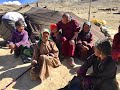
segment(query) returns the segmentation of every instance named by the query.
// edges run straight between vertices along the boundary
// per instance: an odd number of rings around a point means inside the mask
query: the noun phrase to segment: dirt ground
[[[83,62],[76,60],[78,61],[77,64],[78,64],[75,68],[71,68],[71,67],[67,65],[66,60],[64,60],[63,63],[63,65],[53,70],[53,72],[51,76],[41,84],[40,85],[39,81],[32,81],[30,78],[29,71],[26,73],[9,87],[8,86],[7,90],[44,90],[56,90],[60,88],[65,86],[71,79],[76,73],[76,72],[81,65],[83,64]],[[8,84],[14,79],[19,76],[19,75],[30,67],[30,64],[23,64],[22,60],[20,58],[16,59],[14,58],[12,54],[10,54],[10,50],[6,47],[4,48],[0,48],[0,90],[6,86]],[[120,3],[100,3],[94,2],[96,3],[92,3],[91,15],[91,19],[90,19],[91,21],[94,15],[97,19],[103,19],[107,21],[107,26],[109,27],[109,31],[112,36],[117,32],[117,28],[119,24],[120,26],[120,14],[118,15],[112,13],[117,12],[119,11],[100,11],[97,9],[102,8],[109,8],[118,7],[120,11]],[[77,5],[73,5],[69,3],[63,4],[51,4],[43,3],[38,5],[41,6],[47,5],[48,7],[49,8],[61,11],[69,11],[74,13],[80,17],[83,18],[87,19],[88,17],[88,6],[89,4],[84,3]],[[16,7],[14,8],[13,6],[4,6],[6,8],[3,8],[3,6],[1,6],[0,7],[2,11],[0,11],[1,12],[10,11],[8,10],[14,9],[15,11],[15,8],[17,9],[20,7],[14,6]],[[120,86],[120,65],[116,67],[118,67],[117,74],[117,80]],[[35,6],[34,4],[31,6]],[[91,70],[88,72],[89,73]]]
[[[71,67],[67,65],[66,60],[64,60],[63,63],[63,65],[53,70],[53,72],[50,77],[41,84],[40,83],[39,81],[32,81],[30,78],[29,71],[26,73],[20,78],[6,89],[7,90],[56,90],[60,88],[65,86],[68,82],[69,81],[71,80],[74,75],[76,75],[76,72],[78,69],[83,63],[84,62],[78,61],[77,62],[78,65],[76,67],[72,68]],[[17,77],[26,70],[30,67],[30,64],[23,64],[22,60],[20,58],[16,59],[8,52],[11,51],[7,48],[4,48],[0,49],[0,90],[2,89],[14,79]],[[117,80],[120,86],[120,66],[116,66],[118,67],[117,74]],[[88,72],[89,73],[91,72],[91,68]]]

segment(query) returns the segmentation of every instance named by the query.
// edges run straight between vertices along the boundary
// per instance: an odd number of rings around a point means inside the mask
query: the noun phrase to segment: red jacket
[[[115,49],[120,49],[120,32],[116,34],[115,35],[113,41],[112,49],[114,50]]]
[[[80,26],[76,21],[72,19],[69,23],[65,24],[62,23],[62,21],[59,21],[57,24],[58,30],[60,30],[61,28],[62,32],[62,36],[65,37],[66,37],[67,40],[71,40],[73,37],[75,32],[79,32],[80,28]]]

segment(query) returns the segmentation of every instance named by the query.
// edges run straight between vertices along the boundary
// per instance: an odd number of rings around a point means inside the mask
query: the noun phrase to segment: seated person
[[[111,55],[111,46],[109,41],[105,40],[101,41],[96,42],[94,49],[95,54],[91,55],[86,61],[80,68],[77,73],[77,76],[74,77],[68,86],[67,86],[63,89],[59,89],[62,90],[119,90],[117,85],[116,78],[116,74],[117,68],[115,63],[110,55]],[[91,67],[93,67],[93,72],[89,75],[86,74],[87,70]]]
[[[8,41],[9,43],[9,47],[11,50],[11,54],[14,50],[14,55],[16,58],[21,54],[23,54],[24,50],[28,48],[30,48],[30,44],[28,40],[28,35],[27,31],[24,30],[24,22],[20,20],[18,20],[15,24],[16,28],[17,29],[13,31],[12,36],[10,41]]]
[[[115,34],[113,41],[112,50],[112,57],[116,62],[120,63],[120,25],[118,28],[118,32],[119,33]]]
[[[57,48],[58,46],[59,52],[59,56],[62,56],[61,49],[61,41],[62,33],[61,32],[57,30],[57,25],[55,24],[51,24],[50,26],[51,32],[51,36],[53,40],[56,44]]]
[[[77,50],[76,48],[79,57],[80,57],[81,60],[87,60],[85,59],[93,53],[93,34],[91,32],[91,23],[89,22],[85,22],[83,25],[83,29],[81,31],[78,35],[77,42],[77,48],[76,46]]]
[[[62,20],[60,20],[57,24],[58,31],[61,30],[62,30],[62,40],[61,38],[62,46],[61,44],[62,48],[61,46],[62,50],[62,55],[68,59],[69,60],[67,60],[70,66],[74,67],[76,65],[74,61],[75,47],[76,47],[75,40],[77,38],[80,28],[80,26],[77,21],[72,18],[69,14],[65,13],[64,15],[63,13]]]
[[[16,29],[15,22],[19,20],[22,20],[24,24],[25,27],[27,27],[27,24],[25,23],[25,19],[24,18],[23,15],[17,12],[8,12],[2,16],[2,21],[3,23],[2,23],[7,29],[5,29],[10,31],[6,31],[8,34],[5,36],[3,35],[3,38],[5,42],[2,43],[7,44],[7,41],[9,40],[10,37],[11,37],[11,33],[13,33],[13,32]],[[10,32],[12,32],[10,33]],[[9,32],[9,33],[8,32]]]
[[[53,68],[55,68],[61,65],[60,61],[59,60],[58,54],[59,54],[58,48],[57,48],[55,43],[51,40],[50,40],[49,36],[50,38],[50,31],[48,29],[44,29],[41,34],[40,39],[38,43],[38,45],[37,43],[34,49],[33,58],[32,64],[31,62],[32,66],[32,68],[30,74],[32,80],[35,80],[40,79],[41,81],[41,82],[46,79],[50,76],[51,70]]]
[[[109,34],[108,29],[105,25],[100,25],[100,29],[101,31],[105,36],[106,37],[110,40],[112,41],[111,35]]]

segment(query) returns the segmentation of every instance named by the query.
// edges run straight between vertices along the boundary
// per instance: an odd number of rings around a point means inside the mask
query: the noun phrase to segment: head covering
[[[43,29],[43,30],[40,34],[38,44],[39,47],[42,41],[42,37],[44,32],[47,32],[50,36],[50,30],[48,29]],[[49,39],[47,40],[52,40],[52,39],[49,35]]]
[[[55,24],[51,24],[50,27],[51,31],[56,28],[57,28],[57,25]]]
[[[84,25],[88,25],[91,29],[91,22],[87,21],[85,23],[84,21],[83,28],[84,26]]]
[[[82,32],[85,37],[86,38],[90,38],[91,36],[91,23],[89,21],[85,21],[87,22],[84,22],[82,30]],[[88,32],[84,32],[84,29],[83,29],[85,25],[88,25],[89,27],[89,31]]]
[[[45,28],[45,29],[42,30],[41,34],[43,35],[44,32],[47,32],[50,36],[50,30]]]
[[[109,40],[105,39],[105,40],[98,41],[95,43],[95,47],[105,55],[108,56],[106,55],[111,55],[111,45]]]

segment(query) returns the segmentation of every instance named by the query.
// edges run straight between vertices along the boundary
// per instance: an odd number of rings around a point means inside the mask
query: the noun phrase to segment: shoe
[[[32,59],[30,57],[26,57],[23,61],[25,63],[31,63]]]
[[[74,58],[72,57],[69,58],[70,61],[69,62],[70,66],[74,67],[75,65],[76,67],[75,61],[74,63]]]
[[[33,59],[24,55],[20,55],[21,58],[24,63],[31,63],[32,60]]]

